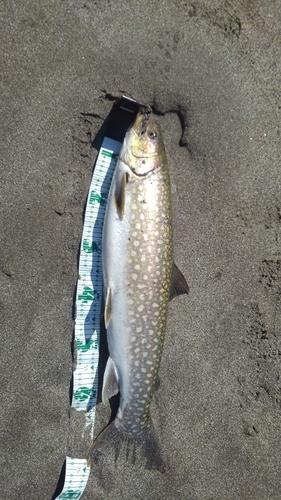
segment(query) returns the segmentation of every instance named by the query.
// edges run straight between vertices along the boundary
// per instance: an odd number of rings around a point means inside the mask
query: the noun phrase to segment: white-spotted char
[[[105,310],[104,314],[110,356],[105,370],[103,386],[103,402],[120,392],[120,403],[117,415],[113,423],[105,430],[97,441],[103,441],[107,435],[140,437],[150,465],[163,470],[163,464],[160,452],[152,430],[149,408],[154,391],[162,353],[169,299],[182,293],[187,293],[188,288],[184,278],[173,262],[171,203],[169,174],[163,139],[159,124],[148,111],[142,111],[126,134],[112,182],[104,221],[102,250],[105,302]],[[89,462],[93,462],[97,446],[95,442],[90,453]]]

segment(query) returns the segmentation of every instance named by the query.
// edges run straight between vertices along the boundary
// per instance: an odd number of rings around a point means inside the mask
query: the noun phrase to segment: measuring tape
[[[77,285],[76,302],[75,339],[77,350],[77,364],[76,369],[73,373],[73,393],[71,406],[78,411],[86,411],[86,416],[85,428],[91,426],[91,440],[93,439],[95,411],[97,401],[99,349],[102,291],[103,286],[101,249],[102,243],[102,228],[110,185],[124,137],[127,130],[134,120],[140,105],[135,101],[127,97],[123,96],[114,107],[108,118],[108,123],[104,139],[98,155],[91,183],[86,207],[79,262],[79,277]],[[62,491],[56,498],[57,500],[80,499],[86,486],[90,471],[86,460],[66,457],[66,468],[64,486]]]

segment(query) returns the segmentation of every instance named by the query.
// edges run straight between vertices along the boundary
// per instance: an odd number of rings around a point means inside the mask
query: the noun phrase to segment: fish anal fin
[[[103,382],[102,395],[102,399],[103,403],[105,403],[112,397],[119,393],[119,387],[118,376],[114,361],[110,356],[107,361],[107,362],[104,374]]]
[[[183,275],[174,262],[173,261],[172,276],[170,291],[170,295],[169,300],[171,300],[178,295],[187,294],[189,293],[189,288],[184,276]]]
[[[127,178],[128,174],[126,172],[122,172],[124,173],[118,175],[116,179],[115,194],[115,203],[118,213],[120,219],[122,220],[124,216],[125,204],[126,190]]]
[[[105,305],[104,311],[104,315],[105,327],[107,328],[111,318],[112,313],[111,308],[111,288],[109,287],[108,286],[107,291]]]

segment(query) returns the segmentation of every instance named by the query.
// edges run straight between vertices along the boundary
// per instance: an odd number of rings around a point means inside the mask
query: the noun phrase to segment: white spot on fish
[[[137,280],[138,277],[137,274],[133,273],[132,272],[132,276],[133,280]]]
[[[140,326],[136,328],[136,332],[138,333],[142,331],[142,327]]]
[[[138,311],[141,312],[144,310],[144,306],[142,305],[141,304],[138,308]]]
[[[139,245],[139,241],[137,240],[135,240],[134,243],[133,243],[135,247],[138,247]]]
[[[138,264],[135,265],[135,270],[140,270],[140,265]]]
[[[157,308],[158,306],[158,304],[157,303],[153,303],[152,306],[152,307]]]

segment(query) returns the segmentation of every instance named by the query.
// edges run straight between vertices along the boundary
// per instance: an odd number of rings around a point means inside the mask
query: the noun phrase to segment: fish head
[[[144,177],[161,168],[161,166],[166,164],[166,157],[163,138],[160,126],[159,124],[149,111],[143,110],[138,114],[134,123],[127,133],[126,140],[126,162],[132,172],[137,176]]]

